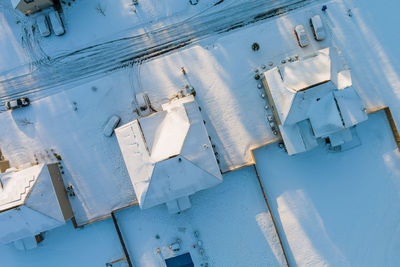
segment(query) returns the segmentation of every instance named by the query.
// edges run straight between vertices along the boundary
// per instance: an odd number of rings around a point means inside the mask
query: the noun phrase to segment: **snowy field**
[[[136,206],[119,211],[116,216],[128,250],[134,266],[165,266],[163,259],[174,255],[168,246],[180,238],[181,249],[177,255],[189,251],[196,266],[207,263],[211,266],[252,266],[256,267],[271,266],[285,266],[282,252],[253,167],[249,167],[224,175],[224,183],[206,191],[197,194],[191,197],[192,205],[191,209],[180,214],[169,215],[165,205],[142,211]],[[79,266],[105,266],[106,263],[123,257],[123,252],[111,219],[88,225],[81,229],[74,229],[70,223],[63,227],[47,232],[44,241],[34,250],[22,252],[17,250],[11,245],[1,246],[0,251],[1,264],[8,267],[25,266],[58,266],[62,267]],[[114,266],[127,267],[126,263]]]
[[[283,236],[284,244],[291,266],[397,266],[400,259],[400,216],[397,212],[400,208],[400,156],[384,111],[369,115],[369,120],[360,124],[356,129],[362,144],[354,149],[339,153],[331,152],[322,147],[307,153],[289,156],[275,144],[255,150],[256,167],[260,174],[270,202],[273,215]]]

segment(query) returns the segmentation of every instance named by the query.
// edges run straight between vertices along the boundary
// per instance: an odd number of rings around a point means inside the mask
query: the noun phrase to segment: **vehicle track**
[[[0,94],[0,101],[4,104],[7,100],[23,96],[29,96],[33,101],[58,92],[57,87],[121,68],[126,66],[144,61],[194,43],[211,35],[230,31],[301,7],[316,0],[252,0],[248,2],[229,6],[217,11],[209,9],[197,16],[192,17],[178,23],[158,28],[142,34],[122,38],[91,46],[78,50],[43,60],[44,64],[37,63],[30,73],[6,79],[0,81],[0,88],[4,88]],[[215,4],[222,4],[220,0]]]

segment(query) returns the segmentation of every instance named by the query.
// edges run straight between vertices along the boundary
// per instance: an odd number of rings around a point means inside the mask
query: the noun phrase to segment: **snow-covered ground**
[[[254,153],[257,167],[271,204],[272,212],[282,234],[285,248],[288,253],[291,266],[397,266],[400,259],[400,216],[397,212],[400,208],[400,156],[384,111],[370,114],[369,120],[360,124],[356,129],[361,142],[360,146],[344,152],[331,152],[322,147],[307,153],[290,156],[275,144],[258,149]]]
[[[220,38],[210,38],[188,48],[157,59],[112,73],[96,80],[87,79],[70,82],[66,85],[50,88],[52,96],[35,101],[29,108],[0,113],[0,121],[4,127],[0,135],[1,148],[6,158],[10,160],[13,167],[28,162],[36,162],[35,154],[40,162],[48,159],[40,159],[53,149],[63,157],[65,172],[64,179],[66,184],[70,183],[74,186],[77,196],[71,200],[79,224],[108,215],[112,210],[134,204],[136,201],[115,137],[108,138],[103,136],[102,130],[108,118],[115,114],[122,117],[122,124],[135,119],[133,99],[136,92],[147,91],[156,110],[188,84],[195,88],[197,101],[204,110],[203,114],[212,143],[216,145],[222,172],[253,163],[249,149],[276,139],[265,120],[265,99],[260,97],[262,91],[257,88],[253,70],[271,61],[275,64],[288,55],[310,53],[314,50],[330,44],[329,40],[319,43],[314,41],[307,49],[299,49],[293,31],[295,23],[306,23],[311,12],[307,11],[298,16],[290,15],[294,18],[289,24],[284,17],[224,35]],[[255,41],[259,42],[261,49],[255,53],[251,49],[251,44]],[[182,74],[181,67],[185,68],[187,75]]]
[[[285,266],[285,262],[279,242],[277,237],[253,167],[249,167],[224,175],[224,183],[211,189],[197,194],[191,197],[192,208],[180,214],[169,215],[165,206],[160,206],[143,211],[137,206],[128,208],[116,213],[116,217],[126,245],[134,266],[165,266],[162,259],[170,257],[174,254],[167,246],[179,239],[181,249],[177,254],[190,252],[196,267],[206,263],[210,266],[252,266],[256,267],[271,266]],[[13,267],[20,266],[96,266],[105,266],[106,263],[123,257],[123,252],[111,219],[88,225],[81,229],[74,229],[70,223],[63,227],[47,232],[44,240],[36,249],[24,252],[18,251],[11,245],[0,246],[1,266]]]
[[[226,171],[254,163],[249,149],[277,139],[265,121],[265,102],[254,78],[254,70],[278,64],[284,58],[297,54],[301,57],[317,49],[332,46],[339,50],[352,72],[353,82],[369,111],[389,105],[396,123],[400,125],[398,44],[396,32],[399,21],[394,0],[385,3],[369,0],[341,0],[323,1],[265,21],[219,35],[206,33],[203,39],[185,48],[112,73],[101,72],[115,57],[101,53],[87,62],[86,54],[79,54],[79,61],[62,61],[55,65],[47,60],[40,71],[31,62],[47,58],[46,54],[67,53],[80,48],[136,33],[141,33],[177,22],[209,8],[214,1],[201,1],[196,7],[173,0],[170,6],[160,1],[144,1],[135,13],[127,0],[121,0],[112,5],[110,1],[77,1],[65,9],[67,35],[58,38],[54,36],[39,41],[24,33],[24,17],[18,17],[1,2],[0,7],[0,48],[7,53],[1,53],[0,68],[2,79],[17,75],[0,86],[2,97],[28,91],[34,96],[37,91],[45,89],[28,108],[0,113],[0,148],[13,167],[34,161],[45,162],[54,160],[51,149],[63,157],[64,182],[73,184],[76,195],[71,201],[78,223],[83,223],[109,214],[112,210],[131,205],[136,201],[115,137],[107,138],[101,133],[108,117],[118,114],[124,124],[136,118],[133,100],[135,93],[147,91],[156,109],[187,85],[193,86],[212,142],[216,145],[221,171]],[[362,146],[340,153],[329,153],[322,147],[311,152],[289,157],[274,144],[255,151],[256,162],[272,205],[290,262],[294,266],[347,266],[394,266],[398,260],[400,219],[395,211],[399,209],[399,155],[383,112],[371,114],[369,120],[357,127]],[[252,167],[225,174],[224,184],[191,197],[194,208],[180,215],[168,215],[164,206],[142,211],[136,206],[119,212],[117,216],[133,259],[138,266],[157,266],[159,259],[156,252],[180,237],[183,249],[193,252],[195,262],[205,260],[193,247],[194,231],[198,230],[209,262],[214,266],[255,266],[278,265],[282,260],[267,212]],[[85,266],[97,266],[122,257],[121,250],[110,219],[76,231],[70,225],[48,232],[46,240],[35,250],[21,253],[10,246],[0,246],[1,266],[25,266],[36,259],[38,264],[49,266],[62,261],[69,252]],[[320,13],[330,36],[323,42],[313,41],[308,48],[299,49],[293,32],[294,25],[302,23],[311,37],[308,19],[314,13]],[[260,43],[260,50],[254,53],[250,47],[253,42]],[[232,8],[232,1],[225,1],[218,8]],[[97,2],[105,8],[105,17],[97,9]],[[22,72],[33,72],[22,80],[17,79]],[[122,52],[118,46],[110,46],[114,53]],[[323,2],[329,7],[326,12],[320,11]],[[95,22],[102,26],[95,29],[88,27]],[[96,242],[99,234],[104,232],[104,240]],[[116,16],[121,24],[112,24]],[[123,60],[130,55],[124,50]],[[21,41],[23,35],[32,39]],[[92,22],[80,25],[81,20]],[[102,56],[104,61],[96,62]]]
[[[103,129],[109,118],[114,114],[121,117],[121,124],[135,119],[135,106],[132,102],[134,94],[130,85],[131,70],[124,70],[92,82],[85,83],[72,90],[60,88],[61,92],[49,98],[45,98],[26,108],[0,114],[2,126],[0,134],[1,149],[6,158],[10,160],[11,166],[20,166],[28,162],[52,162],[56,161],[52,153],[60,154],[63,160],[63,177],[65,184],[72,184],[77,195],[70,199],[78,225],[109,214],[112,210],[136,203],[136,199],[123,160],[115,135],[109,137],[103,136]]]
[[[153,2],[144,10],[143,24],[134,24],[123,16],[111,16],[104,22],[104,17],[99,10],[99,6],[110,6],[111,14],[130,11],[128,0],[121,0],[121,5],[107,5],[108,1],[97,2],[93,8],[74,3],[70,6],[73,10],[70,16],[75,19],[70,34],[68,29],[66,34],[61,37],[40,38],[34,22],[31,17],[25,18],[18,17],[20,28],[14,23],[15,18],[10,19],[8,27],[17,28],[12,34],[25,42],[13,44],[19,49],[24,49],[30,58],[29,65],[24,65],[17,69],[13,69],[13,76],[8,72],[3,74],[0,83],[0,99],[3,101],[11,97],[36,94],[40,90],[45,90],[47,94],[51,88],[84,78],[112,71],[135,62],[139,62],[147,58],[179,48],[214,34],[222,32],[260,20],[266,15],[272,16],[279,12],[301,6],[313,0],[283,0],[266,2],[262,0],[246,1],[203,1],[207,6],[196,5],[192,12],[183,12],[182,7],[188,8],[187,3],[178,5],[178,1],[169,1],[170,7],[166,9],[151,9]],[[94,32],[90,28],[94,25],[103,25]],[[175,12],[164,18],[165,10]],[[97,10],[97,16],[92,16],[90,11]],[[101,33],[102,38],[98,39],[95,33]],[[88,9],[88,18],[82,13]],[[159,21],[153,25],[150,21]],[[100,31],[104,28],[112,31]],[[86,43],[89,37],[92,43]],[[10,7],[4,12],[11,12]],[[155,6],[159,2],[166,1],[155,1]],[[120,8],[117,12],[115,6]]]
[[[12,244],[0,246],[0,265],[10,267],[25,267],[30,266],[34,267],[45,266],[58,266],[62,267],[81,266],[105,266],[105,264],[124,257],[124,254],[115,229],[112,220],[110,219],[86,226],[81,229],[74,229],[72,223],[45,233],[43,242],[38,245],[38,247],[32,250],[24,251],[17,250]],[[127,267],[123,265],[112,265],[115,267]]]

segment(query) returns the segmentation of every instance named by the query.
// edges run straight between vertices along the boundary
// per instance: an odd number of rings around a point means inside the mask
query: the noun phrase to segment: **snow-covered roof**
[[[0,211],[2,211],[16,207],[24,204],[26,198],[32,187],[41,173],[44,166],[44,164],[40,164],[17,172],[9,172],[0,174]]]
[[[0,230],[0,243],[4,244],[28,237],[31,237],[42,232],[64,224],[66,219],[60,206],[59,199],[55,191],[53,181],[48,167],[44,164],[40,164],[18,171],[13,171],[0,174],[0,179],[2,183],[0,187]]]
[[[147,208],[193,194],[198,191],[205,189],[220,183],[222,179],[207,132],[204,126],[202,116],[192,95],[161,106],[164,110],[153,115],[136,120],[115,129],[120,148],[139,203],[141,208]]]
[[[351,83],[350,70],[338,71],[333,78],[332,72],[338,68],[332,65],[329,48],[320,50],[310,57],[295,62],[291,62],[264,72],[263,79],[269,102],[273,105],[282,136],[289,154],[293,154],[309,150],[316,145],[315,138],[326,137],[343,130],[367,119],[363,103]],[[334,63],[339,61],[334,58]],[[306,130],[311,127],[312,131]]]
[[[11,5],[12,3],[13,8],[16,8],[20,2],[22,0],[11,0]]]
[[[279,67],[285,86],[289,89],[296,91],[300,91],[305,90],[311,87],[331,80],[331,62],[329,52],[329,47],[324,49],[320,50],[315,54],[308,58],[298,61],[283,65]]]

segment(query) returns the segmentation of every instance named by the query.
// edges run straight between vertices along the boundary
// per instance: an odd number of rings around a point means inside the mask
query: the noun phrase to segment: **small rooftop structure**
[[[266,93],[287,150],[290,155],[306,151],[311,149],[318,145],[317,138],[329,138],[332,146],[338,146],[352,139],[348,129],[368,118],[362,101],[352,86],[350,70],[339,70],[338,59],[333,57],[337,54],[332,55],[329,47],[318,51],[311,56],[304,59],[279,66],[266,71],[263,76],[263,83]]]
[[[115,131],[124,160],[134,188],[140,207],[144,209],[165,203],[172,214],[191,207],[188,196],[205,189],[216,185],[222,182],[222,178],[201,114],[193,96],[187,96],[162,105],[163,110],[147,117],[140,118],[118,128]]]
[[[0,243],[4,244],[20,240],[31,237],[64,224],[67,220],[72,218],[73,214],[57,164],[56,163],[47,165],[43,164],[37,165],[18,171],[10,171],[0,174],[0,230]]]
[[[17,9],[26,15],[30,15],[31,14],[49,7],[54,6],[54,1],[52,0],[11,0],[12,5],[14,9]]]

